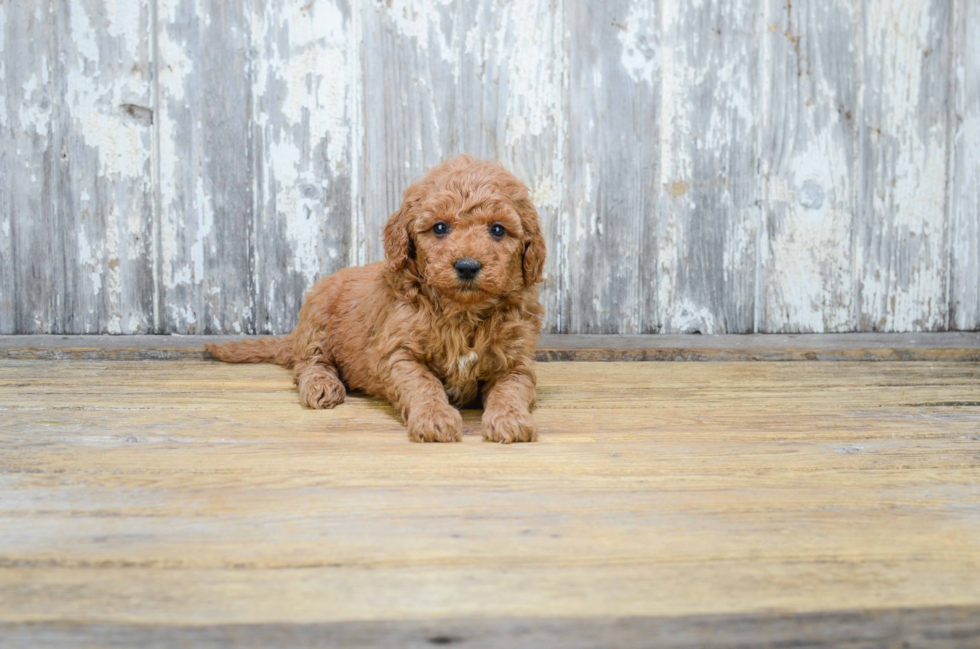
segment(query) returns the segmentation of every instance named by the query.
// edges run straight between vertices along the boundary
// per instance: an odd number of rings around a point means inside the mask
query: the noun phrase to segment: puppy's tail
[[[292,349],[290,344],[289,335],[285,337],[265,337],[257,339],[245,339],[237,341],[231,341],[219,344],[209,343],[205,345],[205,349],[218,360],[233,363],[272,363],[287,367],[292,365]]]

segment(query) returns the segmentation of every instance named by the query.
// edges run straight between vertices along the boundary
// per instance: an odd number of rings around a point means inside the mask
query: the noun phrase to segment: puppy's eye
[[[432,231],[435,235],[440,236],[446,235],[449,231],[448,225],[444,222],[440,221],[432,227]]]
[[[497,239],[500,239],[506,235],[507,233],[506,229],[498,223],[491,226],[489,229],[491,236]]]

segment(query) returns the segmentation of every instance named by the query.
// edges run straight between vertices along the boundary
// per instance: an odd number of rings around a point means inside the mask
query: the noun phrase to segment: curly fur
[[[399,409],[412,441],[457,442],[462,435],[462,420],[458,408],[483,398],[483,439],[505,443],[536,441],[537,427],[529,412],[534,405],[536,381],[532,361],[543,312],[537,293],[546,254],[544,240],[526,187],[500,165],[463,155],[441,164],[404,192],[402,205],[390,218],[384,230],[385,261],[346,269],[318,281],[307,294],[296,328],[284,338],[266,338],[206,346],[213,356],[227,362],[270,362],[293,368],[302,403],[311,408],[331,408],[343,402],[348,388],[386,398]],[[459,278],[453,264],[463,257],[479,260],[483,267],[470,283]],[[507,231],[500,240],[490,235],[490,227],[500,223]],[[449,233],[439,237],[432,229],[440,220],[448,225]]]

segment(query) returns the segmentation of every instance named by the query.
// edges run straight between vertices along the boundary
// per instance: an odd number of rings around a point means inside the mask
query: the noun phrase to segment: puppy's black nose
[[[483,266],[477,261],[471,258],[463,258],[455,262],[454,267],[460,279],[467,280],[473,280]]]

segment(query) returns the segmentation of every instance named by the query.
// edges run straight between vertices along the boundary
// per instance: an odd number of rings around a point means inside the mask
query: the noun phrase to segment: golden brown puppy
[[[302,403],[313,408],[331,408],[343,402],[349,388],[387,399],[399,408],[411,441],[459,442],[463,423],[458,409],[482,396],[484,439],[503,443],[536,441],[536,425],[529,412],[535,401],[536,381],[532,361],[543,312],[537,294],[545,257],[545,243],[526,186],[499,165],[463,156],[444,162],[404,192],[401,208],[391,216],[383,232],[386,261],[343,270],[318,281],[306,295],[297,326],[288,336],[206,345],[215,358],[230,362],[271,362],[293,368]]]

